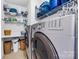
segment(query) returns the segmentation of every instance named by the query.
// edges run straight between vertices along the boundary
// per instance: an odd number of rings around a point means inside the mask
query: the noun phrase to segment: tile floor
[[[20,50],[16,52],[11,52],[10,54],[4,55],[3,59],[29,59],[28,56],[28,49],[27,52],[22,50]],[[37,53],[33,51],[32,52],[32,59],[41,59],[38,53]]]
[[[17,52],[12,52],[9,54],[5,55],[3,59],[28,59],[27,56],[26,51],[20,50]]]

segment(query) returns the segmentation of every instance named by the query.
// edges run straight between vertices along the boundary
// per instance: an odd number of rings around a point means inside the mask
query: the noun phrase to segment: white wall
[[[36,0],[36,3],[37,7],[38,7],[46,0]]]
[[[25,8],[27,4],[27,0],[4,0],[7,2],[12,4],[13,3],[17,5],[25,6]]]
[[[39,7],[44,1],[48,1],[49,2],[51,0],[34,0],[36,1],[36,5],[39,9]]]
[[[1,47],[0,45],[1,49],[1,59],[3,59],[4,54],[3,47],[3,41],[2,40],[0,41]],[[3,12],[3,4],[4,0],[1,0],[1,19],[2,19],[4,15]],[[2,20],[0,20],[1,24],[2,22]],[[1,30],[1,32],[2,32],[2,31]]]
[[[3,59],[4,54],[3,47],[3,41],[1,39],[1,59]]]
[[[36,4],[35,0],[28,0],[28,6],[27,4],[28,12],[28,25],[34,25],[32,24],[36,23],[35,14],[35,8]]]

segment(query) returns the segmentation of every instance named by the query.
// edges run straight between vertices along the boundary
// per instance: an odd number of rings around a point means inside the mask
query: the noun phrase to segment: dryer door
[[[34,50],[33,53],[34,59],[59,59],[57,52],[53,44],[48,37],[44,34],[40,32],[36,32],[34,36],[33,42],[33,46]],[[32,57],[32,59],[33,59],[33,58]]]

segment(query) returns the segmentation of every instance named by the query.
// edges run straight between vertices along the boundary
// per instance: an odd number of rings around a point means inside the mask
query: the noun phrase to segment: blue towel
[[[12,12],[17,13],[17,10],[14,8],[10,8],[9,12]]]

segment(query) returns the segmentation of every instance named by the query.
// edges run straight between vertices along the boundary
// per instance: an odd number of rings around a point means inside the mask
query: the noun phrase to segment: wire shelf
[[[51,15],[54,15],[54,17],[67,15],[68,14],[75,14],[76,13],[78,8],[77,9],[78,4],[77,6],[77,1],[69,1],[59,6],[45,14],[43,16],[37,17],[37,15],[38,11],[37,13],[38,9],[36,12],[36,19],[39,19],[40,20],[47,17]]]

